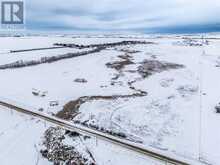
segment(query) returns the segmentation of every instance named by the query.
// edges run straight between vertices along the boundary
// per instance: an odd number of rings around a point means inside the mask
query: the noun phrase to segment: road
[[[24,114],[38,118],[56,125],[62,128],[70,131],[74,131],[88,136],[95,137],[102,140],[109,142],[115,145],[120,146],[130,151],[145,155],[146,156],[157,160],[167,165],[188,165],[190,164],[179,160],[177,160],[169,157],[143,148],[142,147],[130,142],[111,135],[106,134],[99,131],[95,130],[79,125],[74,124],[67,121],[56,118],[52,116],[48,116],[42,113],[31,110],[28,109],[20,106],[14,105],[4,101],[0,101],[0,105],[7,108],[11,109]]]

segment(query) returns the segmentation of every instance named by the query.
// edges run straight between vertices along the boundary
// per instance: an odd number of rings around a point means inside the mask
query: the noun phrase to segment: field
[[[52,116],[124,139],[142,146],[148,149],[180,160],[184,160],[193,164],[211,164],[216,165],[220,164],[220,133],[218,129],[220,122],[220,115],[218,111],[220,100],[219,86],[220,82],[220,56],[219,52],[220,36],[216,35],[206,35],[203,39],[200,35],[188,36],[149,36],[145,35],[131,36],[103,36],[49,35],[42,36],[0,37],[0,100],[6,100],[12,104],[21,104],[47,115]],[[153,160],[108,144],[100,140],[64,130],[44,121],[15,112],[2,106],[0,110],[0,159],[3,164],[21,164],[25,165],[34,164],[44,165],[51,164],[80,162],[86,164],[146,164],[153,165],[160,164]],[[56,155],[57,148],[52,144],[59,144],[63,156]]]

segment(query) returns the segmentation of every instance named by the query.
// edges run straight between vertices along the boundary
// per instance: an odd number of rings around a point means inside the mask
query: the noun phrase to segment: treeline
[[[108,48],[118,46],[132,45],[143,44],[154,44],[153,42],[139,41],[123,41],[119,42],[112,43],[96,44],[85,45],[73,44],[69,44],[59,43],[55,43],[54,46],[61,46],[75,48],[79,49],[92,48]]]
[[[42,58],[38,60],[34,60],[26,61],[22,60],[7,64],[1,65],[0,66],[0,70],[6,69],[19,68],[37,65],[47,63],[51,63],[65,59],[67,59],[82,56],[90,54],[99,52],[107,48],[118,46],[130,45],[145,44],[154,44],[153,42],[139,41],[122,41],[120,42],[110,43],[98,44],[84,45],[72,44],[68,44],[56,43],[53,45],[57,46],[68,47],[82,49],[88,48],[92,49],[93,50],[89,50],[81,52],[73,53],[69,53],[62,55],[53,56],[49,57],[42,57]]]
[[[97,48],[95,49],[81,52],[73,53],[69,53],[62,55],[47,57],[42,57],[41,59],[37,60],[24,61],[22,60],[11,63],[10,64],[0,65],[0,68],[1,70],[6,69],[19,68],[31,66],[47,63],[52,63],[60,60],[72,58],[86,55],[99,52],[104,49],[102,48]]]

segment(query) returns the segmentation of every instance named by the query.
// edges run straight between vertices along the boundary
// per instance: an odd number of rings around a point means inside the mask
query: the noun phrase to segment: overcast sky
[[[211,30],[220,30],[220,0],[26,0],[26,17],[27,27],[31,29],[38,29],[83,30],[113,31],[125,30],[144,31],[156,30],[161,31],[171,30],[176,31]]]

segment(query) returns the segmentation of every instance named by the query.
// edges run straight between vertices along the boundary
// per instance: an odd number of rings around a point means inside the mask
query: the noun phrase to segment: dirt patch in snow
[[[111,85],[120,84],[118,85],[122,84],[121,81],[118,81],[119,78],[125,75],[125,72],[133,73],[133,74],[137,73],[142,76],[140,77],[142,78],[137,78],[128,82],[127,83],[130,89],[134,91],[135,92],[146,93],[148,92],[138,89],[137,90],[133,84],[137,82],[138,81],[142,81],[143,79],[156,73],[161,73],[159,72],[167,71],[173,69],[177,69],[184,68],[184,65],[166,62],[155,60],[145,60],[142,62],[138,63],[133,62],[133,58],[132,53],[130,53],[126,52],[125,54],[118,56],[119,60],[107,63],[106,66],[109,68],[115,69],[118,72],[112,79]],[[131,70],[125,70],[125,68],[129,65],[138,65],[137,69]]]
[[[197,93],[199,89],[198,88],[197,86],[187,85],[183,86],[181,86],[177,88],[177,90],[181,96],[181,97],[186,98],[187,98]]]
[[[216,113],[219,113],[220,115],[220,103],[218,103],[215,107]]]
[[[220,113],[220,105],[218,105],[214,108],[216,109],[216,113]]]
[[[133,54],[141,52],[142,51],[128,49],[116,49],[116,50],[130,54]]]
[[[84,96],[72,101],[71,101],[64,105],[63,109],[56,114],[55,116],[62,119],[66,120],[70,120],[74,119],[75,116],[78,115],[80,106],[85,103],[90,101],[101,100],[115,100],[121,98],[130,98],[141,97],[146,96],[146,93],[133,93],[135,94],[127,95],[121,95],[103,96]]]
[[[131,59],[132,57],[128,54],[123,54],[125,55],[121,55],[117,57],[121,58],[117,61],[107,63],[106,66],[109,68],[116,69],[114,70],[120,71],[126,67],[128,65],[134,64]]]
[[[86,79],[82,78],[78,78],[74,80],[74,82],[79,83],[87,83],[88,81]]]
[[[144,78],[145,78],[155,73],[159,73],[165,71],[167,71],[173,69],[177,69],[184,68],[184,65],[177,64],[165,62],[154,60],[144,60],[138,68],[138,73]]]

